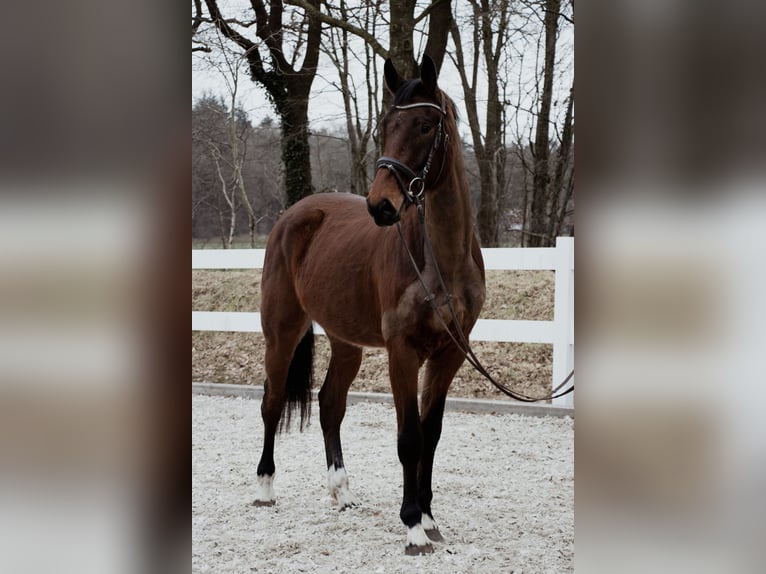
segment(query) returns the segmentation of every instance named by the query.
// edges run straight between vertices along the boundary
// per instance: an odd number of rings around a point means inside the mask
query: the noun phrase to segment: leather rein
[[[473,351],[467,338],[460,327],[456,313],[451,302],[452,296],[448,292],[428,235],[425,223],[425,205],[424,200],[425,180],[431,167],[432,158],[443,139],[445,147],[440,171],[437,180],[441,177],[444,166],[449,138],[443,129],[443,120],[446,115],[445,98],[443,92],[441,107],[433,103],[423,102],[393,107],[402,110],[423,107],[433,107],[442,113],[429,154],[422,169],[418,173],[402,162],[393,157],[383,156],[377,160],[376,169],[386,168],[395,176],[405,199],[399,211],[411,204],[416,206],[425,249],[435,269],[439,286],[445,295],[451,323],[455,326],[454,331],[441,314],[436,303],[436,294],[429,289],[403,234],[400,220],[396,224],[398,233],[419,281],[426,295],[424,301],[428,302],[443,327],[469,364],[503,393],[512,398],[524,402],[535,402],[553,399],[564,396],[574,391],[574,383],[566,390],[559,392],[574,376],[574,370],[549,394],[543,397],[531,397],[510,388],[494,379],[481,363]],[[409,184],[404,184],[408,178]]]

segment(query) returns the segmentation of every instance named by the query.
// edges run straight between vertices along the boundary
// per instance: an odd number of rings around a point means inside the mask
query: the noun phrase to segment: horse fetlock
[[[254,506],[274,506],[276,499],[273,487],[273,475],[264,474],[264,475],[257,475],[256,497],[252,504]]]
[[[339,506],[341,511],[352,507],[357,506],[358,502],[349,489],[348,479],[346,471],[344,467],[336,467],[333,463],[328,470],[328,485],[331,496],[334,502]]]
[[[409,529],[421,526],[421,521],[422,511],[416,502],[410,502],[404,501],[400,510],[400,518],[404,524]]]
[[[416,524],[416,525],[408,529],[407,538],[407,545],[405,548],[405,554],[413,556],[416,555],[428,554],[433,552],[433,547],[432,542],[426,534],[421,524]]]

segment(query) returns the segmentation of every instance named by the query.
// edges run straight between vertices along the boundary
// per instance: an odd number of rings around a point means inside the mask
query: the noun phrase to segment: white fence
[[[574,239],[570,237],[557,237],[556,248],[490,248],[482,249],[486,270],[555,270],[554,321],[504,320],[479,319],[471,334],[471,340],[501,342],[545,343],[553,345],[552,386],[558,385],[572,371],[574,360]],[[260,269],[263,265],[265,250],[261,249],[212,250],[192,250],[192,269]],[[261,332],[260,312],[206,312],[192,311],[192,331]],[[556,400],[552,403],[562,406],[573,406],[573,392]],[[322,334],[322,329],[317,325],[314,332]]]

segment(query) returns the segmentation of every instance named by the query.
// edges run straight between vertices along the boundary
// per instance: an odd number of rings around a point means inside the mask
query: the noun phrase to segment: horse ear
[[[395,68],[391,58],[387,58],[384,65],[384,72],[386,84],[391,93],[395,94],[404,81]]]
[[[428,54],[424,54],[421,66],[421,82],[429,95],[435,95],[437,84],[437,71],[434,62]]]

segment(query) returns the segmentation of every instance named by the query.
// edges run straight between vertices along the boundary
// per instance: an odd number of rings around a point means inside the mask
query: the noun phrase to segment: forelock
[[[397,91],[394,97],[394,105],[403,105],[409,102],[414,98],[418,96],[427,97],[421,81],[420,79],[412,79],[404,82]]]

